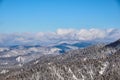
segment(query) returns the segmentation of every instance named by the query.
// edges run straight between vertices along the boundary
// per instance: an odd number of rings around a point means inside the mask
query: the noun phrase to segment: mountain
[[[63,54],[68,51],[70,50],[74,50],[85,47],[92,45],[94,44],[91,42],[83,42],[69,43],[70,42],[66,43],[65,42],[63,43],[59,43],[51,45],[46,46],[36,45],[16,45],[4,47],[0,47],[0,67],[12,67],[10,68],[14,67],[12,68],[17,67],[21,67],[22,65],[34,60],[39,58],[45,55],[54,55],[52,56]]]
[[[120,49],[120,39],[116,41],[105,46],[107,47],[116,48],[116,49]]]
[[[83,48],[87,47],[91,45],[92,45],[96,44],[92,42],[78,42],[74,43],[71,43],[73,44],[67,43],[63,43],[52,46],[60,49],[61,49],[60,53],[65,53],[66,51],[79,49],[79,48]]]
[[[120,46],[119,40],[112,43],[106,45],[104,44],[100,44],[94,45],[79,49],[75,50],[71,50],[59,55],[44,55],[37,59],[31,61],[23,65],[22,67],[18,68],[2,68],[0,71],[0,79],[3,80],[120,80]],[[20,57],[18,60],[21,59]],[[66,45],[65,43],[64,45]]]

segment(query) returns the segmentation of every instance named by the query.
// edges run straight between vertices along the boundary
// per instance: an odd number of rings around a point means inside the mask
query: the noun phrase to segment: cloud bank
[[[120,38],[120,30],[116,29],[96,29],[92,28],[94,29],[82,29],[78,30],[72,29],[59,29],[55,32],[50,32],[42,33],[44,32],[32,33],[18,33],[4,34],[0,34],[0,45],[17,45],[15,44],[23,45],[27,44],[28,45],[45,45],[55,43],[68,41],[68,42],[72,41],[70,42],[79,41],[111,41],[116,40]]]

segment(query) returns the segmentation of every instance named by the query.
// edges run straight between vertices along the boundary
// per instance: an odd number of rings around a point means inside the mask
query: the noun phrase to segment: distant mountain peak
[[[120,46],[120,39],[118,39],[118,40],[107,45],[106,46],[106,47],[110,47],[117,48]]]

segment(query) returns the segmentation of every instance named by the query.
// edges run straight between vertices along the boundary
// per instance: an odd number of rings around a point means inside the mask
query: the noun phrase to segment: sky
[[[120,29],[120,0],[0,0],[0,33],[12,33],[17,32],[21,33],[26,32],[48,32],[55,31],[58,29],[89,29],[93,28],[102,29],[106,29],[113,28]]]

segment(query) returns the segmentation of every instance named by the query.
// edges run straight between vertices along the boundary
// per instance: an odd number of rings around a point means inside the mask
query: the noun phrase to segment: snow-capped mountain
[[[19,66],[21,67],[22,65],[31,61],[39,58],[45,55],[59,55],[64,53],[70,50],[75,50],[81,48],[83,48],[94,44],[91,42],[84,42],[68,43],[61,43],[60,41],[60,43],[48,45],[48,46],[33,45],[29,46],[31,45],[26,46],[22,45],[17,45],[4,47],[0,47],[0,66],[4,66],[2,67],[6,66],[13,67],[11,66],[15,67]]]
[[[51,56],[53,55],[43,55],[43,56],[28,63],[19,68],[4,68],[0,69],[1,74],[0,75],[0,79],[5,80],[120,80],[120,46],[119,40],[117,41],[106,45],[104,44],[99,44],[90,46],[80,49],[67,51],[65,54],[57,55]],[[20,61],[25,60],[21,57],[17,57],[17,60]],[[66,45],[65,43],[64,45]]]

